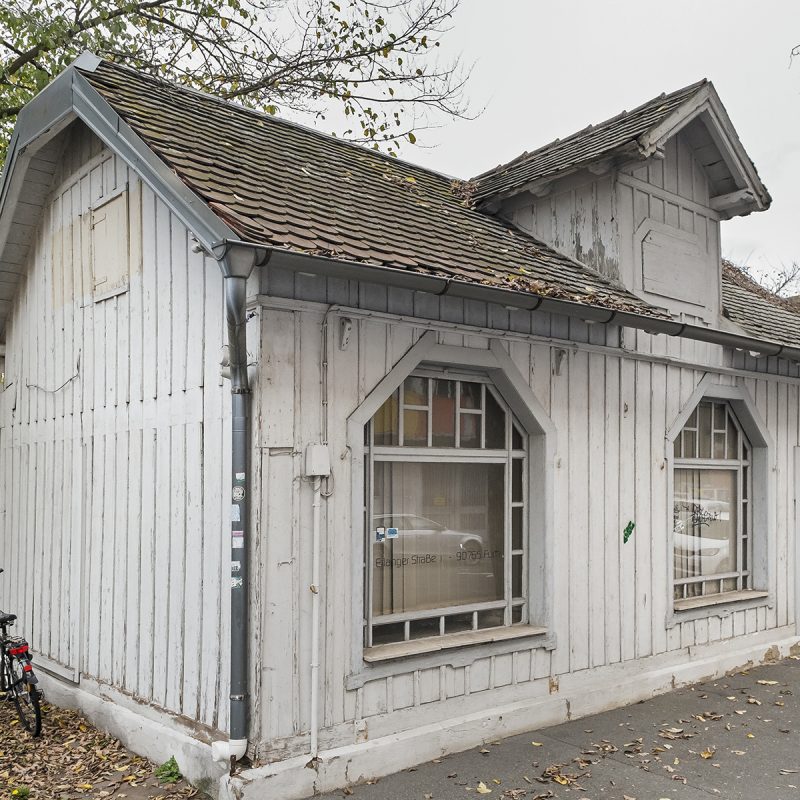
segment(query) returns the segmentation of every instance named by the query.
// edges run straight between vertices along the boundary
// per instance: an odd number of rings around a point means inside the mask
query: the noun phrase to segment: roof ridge
[[[556,145],[561,146],[577,138],[581,135],[591,130],[597,129],[632,115],[651,105],[656,101],[672,99],[684,93],[688,94],[697,91],[709,82],[708,78],[703,78],[698,81],[668,93],[663,92],[638,105],[629,111],[624,109],[620,112],[606,119],[596,123],[591,123],[579,130],[572,133],[565,137],[556,139],[531,151],[527,151],[509,161],[498,165],[474,176],[470,180],[479,181],[498,173],[528,158],[540,155]]]
[[[124,71],[153,82],[160,86],[198,96],[206,100],[269,122],[294,128],[330,142],[356,149],[362,153],[380,158],[392,164],[400,164],[449,182],[457,181],[466,183],[466,179],[444,173],[397,156],[392,156],[382,151],[323,132],[311,126],[245,106],[192,86],[183,85],[168,79],[135,69],[127,65],[104,58],[99,58],[99,66],[106,66],[116,70]],[[89,71],[97,74],[97,69],[90,70],[78,63],[71,65],[83,73]]]

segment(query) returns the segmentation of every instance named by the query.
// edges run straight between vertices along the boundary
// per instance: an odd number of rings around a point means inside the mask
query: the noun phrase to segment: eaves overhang
[[[530,154],[528,158],[529,179],[517,181],[512,177],[492,191],[478,192],[477,207],[489,213],[497,212],[511,199],[526,194],[542,197],[550,193],[556,183],[577,173],[605,174],[650,160],[664,158],[666,142],[685,129],[696,132],[699,124],[713,154],[703,165],[703,169],[712,164],[712,171],[724,170],[726,188],[713,191],[709,207],[723,219],[767,209],[771,203],[771,197],[743,146],[722,102],[711,81],[702,81],[691,94],[658,122],[634,137],[604,148],[583,148],[589,152],[540,171],[533,165],[541,151],[548,152],[561,146],[558,141]],[[526,159],[520,156],[520,167],[506,165],[477,177],[473,181],[497,180],[494,173],[525,169]],[[598,130],[625,118],[621,117],[596,126]],[[564,145],[584,133],[579,132],[564,140]]]
[[[92,53],[85,53],[21,109],[8,149],[8,154],[0,180],[0,339],[18,285],[24,274],[25,258],[19,256],[19,246],[15,246],[13,263],[5,261],[9,247],[9,236],[15,223],[15,212],[20,202],[24,202],[26,175],[33,160],[74,120],[79,119],[102,141],[129,165],[193,234],[203,249],[210,253],[214,242],[236,236],[230,227],[166,165],[90,84],[78,69],[90,72],[99,61]]]
[[[490,286],[400,269],[310,254],[238,240],[217,242],[216,247],[229,246],[257,249],[265,269],[280,268],[295,272],[401,288],[432,294],[486,302],[524,311],[539,311],[573,317],[591,324],[613,325],[641,330],[649,334],[691,339],[747,352],[756,357],[774,357],[800,363],[800,347],[749,335],[743,328],[724,322],[726,329],[684,323],[676,320],[627,311],[588,305],[570,300],[500,287]]]
[[[711,197],[711,208],[725,218],[766,210],[771,204],[771,195],[761,180],[753,163],[744,148],[721,100],[712,83],[708,82],[694,95],[657,126],[637,138],[640,157],[646,159],[663,152],[666,142],[696,120],[703,124],[736,184],[737,190]]]

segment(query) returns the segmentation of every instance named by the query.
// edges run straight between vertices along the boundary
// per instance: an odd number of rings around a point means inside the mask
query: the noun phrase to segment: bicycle
[[[38,680],[34,674],[28,642],[21,637],[9,636],[8,629],[17,619],[16,615],[0,611],[0,695],[5,695],[5,700],[14,703],[21,724],[32,736],[37,737],[41,734],[42,722],[40,704],[40,693],[37,688]]]

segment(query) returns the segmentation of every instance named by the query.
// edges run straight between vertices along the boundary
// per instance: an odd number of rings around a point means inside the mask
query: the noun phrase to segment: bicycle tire
[[[8,690],[11,694],[12,700],[15,706],[21,725],[34,737],[40,736],[42,725],[40,698],[37,688],[25,681],[18,661],[7,656],[6,660],[9,682]]]

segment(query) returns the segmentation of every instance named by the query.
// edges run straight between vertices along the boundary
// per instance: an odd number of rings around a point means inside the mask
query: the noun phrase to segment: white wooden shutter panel
[[[93,291],[94,300],[99,301],[126,292],[129,287],[129,237],[128,214],[128,194],[126,190],[91,210],[91,248]]]

